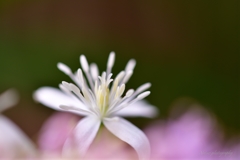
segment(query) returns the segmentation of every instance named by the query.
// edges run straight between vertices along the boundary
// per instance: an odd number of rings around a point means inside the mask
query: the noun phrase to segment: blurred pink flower
[[[217,159],[224,160],[239,160],[240,158],[240,137],[236,138],[237,137],[233,138],[226,143],[221,151],[219,151],[217,155],[214,156],[219,158]]]
[[[132,160],[137,159],[137,155],[133,149],[126,143],[120,140],[102,126],[95,139],[84,157],[79,157],[77,145],[72,143],[72,152],[67,155],[62,156],[61,151],[67,138],[73,137],[72,131],[75,127],[79,121],[79,116],[70,113],[62,112],[57,112],[50,117],[44,124],[40,132],[38,142],[42,158],[78,158],[88,160],[96,159],[123,160]]]
[[[213,152],[219,149],[220,135],[216,133],[214,129],[216,128],[214,121],[212,117],[202,110],[198,109],[192,109],[187,112],[180,117],[176,119],[171,119],[165,122],[161,121],[147,128],[145,132],[148,137],[149,138],[152,150],[152,159],[193,159],[191,160],[198,159],[212,159],[209,153]]]
[[[47,152],[58,153],[62,152],[62,148],[67,138],[69,137],[72,130],[76,125],[80,119],[80,117],[76,115],[69,113],[58,112],[58,113],[52,115],[44,124],[40,132],[38,143],[40,150]]]

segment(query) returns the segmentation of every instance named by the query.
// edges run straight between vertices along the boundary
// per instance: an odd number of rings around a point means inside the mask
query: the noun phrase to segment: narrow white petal
[[[125,84],[122,84],[119,89],[119,94],[118,92],[119,96],[120,97],[121,97],[125,89]]]
[[[12,158],[15,156],[23,155],[32,156],[36,155],[36,149],[34,145],[30,139],[14,124],[4,116],[0,116],[0,143],[2,146],[4,150],[3,153],[1,152],[3,155],[5,154],[8,156],[12,156]],[[6,152],[10,152],[8,153],[4,153]]]
[[[143,99],[148,96],[151,92],[150,91],[146,91],[142,93],[137,96],[138,101],[139,100]]]
[[[73,132],[73,137],[69,137],[64,145],[63,150],[63,154],[65,155],[69,155],[75,147],[77,147],[77,151],[81,156],[85,156],[84,155],[93,141],[99,129],[101,121],[96,117],[92,116],[88,116],[79,121]]]
[[[114,81],[117,81],[115,80],[120,81],[122,80],[122,79],[125,75],[125,71],[121,71],[116,77]]]
[[[129,101],[133,99],[140,93],[146,90],[151,87],[151,83],[146,83],[142,85],[137,88],[135,92],[130,96],[132,97],[129,97],[128,101]]]
[[[90,66],[90,70],[92,77],[94,81],[98,78],[99,74],[99,71],[97,65],[94,63],[93,62]]]
[[[110,118],[104,119],[104,121],[103,122],[107,129],[120,139],[124,141],[134,148],[138,154],[139,158],[139,159],[144,160],[149,159],[150,155],[150,145],[148,140],[144,133],[139,129],[135,126],[126,120],[119,117],[115,117],[111,119]]]
[[[126,72],[131,70],[135,70],[134,69],[136,65],[136,61],[134,59],[130,59],[132,60],[129,60],[125,68],[125,70]]]
[[[37,101],[53,109],[58,110],[62,110],[62,111],[64,110],[60,108],[60,105],[71,106],[78,107],[81,109],[88,111],[88,110],[84,104],[83,106],[83,103],[75,98],[70,96],[71,95],[66,94],[60,90],[55,88],[49,87],[43,87],[34,92],[33,98]],[[85,111],[84,113],[79,111],[73,111],[69,110],[69,112],[71,112],[82,115],[86,115]]]
[[[71,75],[72,73],[71,69],[66,65],[60,62],[57,64],[58,69],[65,73],[67,75]]]
[[[66,86],[62,84],[59,84],[59,88],[64,92],[67,94],[71,94],[71,92],[68,87],[67,89]]]
[[[62,109],[65,111],[73,112],[74,113],[78,113],[78,112],[82,114],[80,115],[88,115],[92,113],[92,112],[84,110],[80,108],[71,106],[61,105],[58,107]]]
[[[137,102],[138,101],[142,100],[143,99],[149,95],[150,95],[151,92],[150,91],[146,91],[140,94],[134,99],[128,103],[126,101],[125,103],[129,105],[131,105]],[[124,105],[121,107],[125,108]],[[131,99],[131,98],[130,97],[130,99]]]
[[[76,78],[79,82],[81,87],[84,87],[86,81],[84,77],[81,69],[79,68],[77,71],[76,77],[78,78]]]
[[[131,69],[129,72],[128,70],[122,82],[120,83],[123,84],[123,83],[126,84],[128,82],[131,77],[133,73],[133,71]]]
[[[80,56],[80,61],[83,71],[84,71],[90,85],[92,89],[94,88],[93,81],[94,81],[91,76],[89,70],[89,65],[87,60],[85,56],[83,55]],[[87,87],[87,84],[86,85]]]
[[[108,67],[112,68],[114,64],[115,58],[115,52],[112,51],[109,56],[107,64],[107,68]]]
[[[115,53],[112,51],[109,56],[107,64],[107,75],[110,74],[115,61]]]
[[[151,83],[146,83],[137,88],[136,93],[137,94],[138,94],[146,90],[151,87]]]
[[[88,72],[89,68],[89,65],[85,56],[83,55],[80,56],[80,61],[82,68],[84,71],[84,72]]]
[[[134,92],[134,91],[135,90],[131,89],[127,91],[126,96],[126,97],[130,97]]]
[[[126,107],[114,114],[118,116],[129,117],[143,117],[152,118],[157,116],[158,114],[158,109],[154,106],[149,104],[145,101],[141,100],[129,105],[129,106]]]
[[[6,91],[0,95],[0,112],[1,112],[8,108],[13,106],[18,102],[19,98],[17,93],[14,89],[10,89]]]

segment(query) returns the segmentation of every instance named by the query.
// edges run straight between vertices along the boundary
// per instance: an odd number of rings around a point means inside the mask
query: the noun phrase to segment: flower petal
[[[0,95],[0,112],[4,111],[4,110],[13,106],[17,103],[19,98],[17,93],[14,89],[10,89],[6,91]]]
[[[145,101],[141,100],[142,101],[138,101],[132,104],[131,104],[125,108],[124,108],[114,114],[118,116],[131,117],[145,117],[152,118],[156,116],[157,116],[158,112],[158,109],[154,106],[149,104]]]
[[[103,122],[107,129],[120,139],[124,141],[134,148],[138,154],[139,158],[145,160],[145,159],[149,159],[150,155],[150,145],[148,140],[144,133],[139,129],[135,126],[126,120],[119,117],[116,117],[112,118],[105,118]]]
[[[101,121],[98,118],[94,116],[88,116],[79,121],[73,132],[73,136],[70,136],[65,143],[63,147],[63,155],[67,156],[70,155],[75,151],[82,156],[84,156],[90,145],[94,139],[97,133],[100,126]]]
[[[80,119],[80,116],[73,114],[65,112],[56,112],[49,118],[45,121],[40,131],[38,138],[38,145],[40,150],[45,152],[49,152],[58,153],[62,152],[62,149],[64,144],[67,139],[71,134],[75,127],[78,123]]]
[[[63,111],[67,111],[82,115],[89,115],[86,113],[89,111],[84,104],[80,101],[71,96],[66,94],[60,90],[55,88],[49,87],[44,87],[40,88],[36,91],[35,91],[33,96],[35,100],[53,109]],[[68,106],[78,107],[80,109],[88,111],[86,112],[77,110],[78,111],[72,110],[67,110],[60,108],[61,105]]]
[[[0,158],[1,156],[12,157],[17,157],[20,155],[32,156],[36,155],[36,149],[34,145],[31,141],[18,127],[5,117],[4,116],[0,116],[0,139],[1,153]]]

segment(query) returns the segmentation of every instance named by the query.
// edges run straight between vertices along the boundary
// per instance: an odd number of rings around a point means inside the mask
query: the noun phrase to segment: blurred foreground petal
[[[4,116],[0,116],[0,158],[7,158],[9,159],[14,158],[33,157],[36,155],[36,149],[34,145],[31,141],[18,127],[5,117]]]
[[[105,119],[104,122],[103,122],[107,129],[120,139],[124,141],[134,148],[137,151],[139,158],[144,160],[149,158],[150,156],[150,147],[149,142],[147,138],[143,132],[135,126],[126,120],[122,118],[118,117],[115,117],[111,119]]]
[[[17,92],[13,89],[10,89],[6,91],[0,95],[0,112],[2,112],[10,107],[14,106],[18,101],[19,99]]]
[[[39,148],[41,153],[42,158],[50,159],[67,158],[65,157],[72,158],[80,158],[78,152],[77,143],[69,143],[68,156],[62,156],[61,152],[65,142],[67,138],[74,140],[74,135],[71,133],[78,123],[80,118],[76,115],[70,113],[62,112],[57,112],[52,115],[44,124],[41,130],[40,135],[38,140],[39,144]],[[102,127],[101,128],[92,144],[91,145],[88,151],[83,159],[88,160],[97,159],[120,160],[118,159],[125,160],[132,160],[137,159],[136,152],[129,146],[124,142],[119,139],[106,129],[106,128]]]
[[[80,119],[80,117],[74,114],[63,112],[56,112],[58,113],[54,113],[44,124],[40,132],[38,142],[40,150],[44,152],[56,154],[54,153],[61,153],[62,149],[63,146],[66,140],[71,134],[72,131],[76,126]]]
[[[219,141],[218,137],[219,135],[214,132],[215,127],[214,120],[206,113],[202,111],[198,110],[191,110],[186,113],[180,117],[176,119],[172,119],[166,122],[162,121],[155,124],[146,129],[146,133],[150,141],[152,149],[152,159],[192,159],[201,158],[205,159],[209,156],[203,154],[203,152],[207,152],[212,151],[219,149]]]
[[[96,135],[100,126],[101,121],[96,117],[89,116],[84,118],[78,123],[73,132],[73,136],[68,138],[65,143],[63,149],[63,154],[67,156],[71,153],[72,153],[73,149],[72,146],[76,146],[78,154],[82,156],[84,156],[86,152]]]

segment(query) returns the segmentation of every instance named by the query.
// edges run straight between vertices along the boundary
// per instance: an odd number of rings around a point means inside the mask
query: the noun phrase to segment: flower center
[[[144,84],[135,91],[133,89],[129,89],[123,97],[125,89],[125,85],[129,79],[132,75],[135,64],[135,60],[130,60],[125,68],[125,70],[120,72],[115,78],[114,81],[111,79],[112,75],[111,71],[114,63],[115,55],[112,51],[109,56],[106,73],[104,71],[100,77],[99,72],[96,64],[92,63],[89,67],[86,57],[84,55],[80,56],[80,62],[82,66],[83,71],[85,72],[85,77],[80,67],[77,72],[73,74],[69,67],[64,64],[60,63],[58,64],[58,68],[70,77],[78,86],[63,81],[60,87],[64,92],[68,93],[73,93],[84,105],[89,107],[87,109],[79,108],[71,106],[61,105],[60,108],[68,110],[80,110],[84,112],[88,112],[100,117],[100,118],[104,118],[106,116],[110,116],[127,106],[148,96],[151,92],[145,90],[149,88],[152,85],[149,83]],[[110,83],[113,81],[113,83],[110,88]]]
[[[96,92],[96,97],[97,105],[103,114],[104,113],[105,113],[109,105],[109,90],[108,86],[107,86],[103,84],[99,86]]]
[[[111,77],[112,75],[111,73],[106,79],[106,73],[104,72],[100,78],[100,76],[98,77],[100,81],[100,82],[99,86],[98,83],[97,79],[95,82],[95,86],[94,90],[95,90],[96,103],[100,110],[102,114],[105,114],[109,106],[109,102],[110,94],[109,85],[112,81]]]

